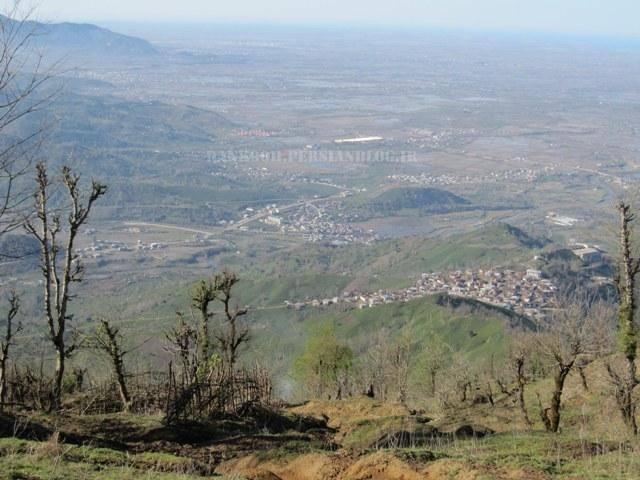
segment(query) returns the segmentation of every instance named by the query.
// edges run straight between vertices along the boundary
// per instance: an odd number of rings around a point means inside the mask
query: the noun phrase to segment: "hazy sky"
[[[38,0],[40,18],[52,20],[64,20],[117,21],[124,20],[147,21],[192,21],[209,22],[234,20],[245,21],[274,21],[292,23],[352,22],[382,24],[404,24],[482,29],[520,29],[557,32],[640,36],[640,0],[101,0]]]

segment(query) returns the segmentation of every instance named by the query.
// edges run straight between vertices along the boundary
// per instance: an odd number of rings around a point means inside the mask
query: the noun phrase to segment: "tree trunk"
[[[121,361],[117,361],[115,365],[116,375],[116,379],[118,384],[120,397],[123,404],[123,409],[125,412],[129,412],[131,404],[131,401],[127,386],[123,367]]]
[[[119,375],[117,379],[118,384],[120,397],[123,404],[123,409],[125,412],[129,412],[131,404],[130,396],[129,395],[128,390],[124,381]]]
[[[0,412],[4,411],[4,407],[6,402],[6,396],[7,392],[6,386],[7,382],[6,375],[6,361],[7,357],[4,351],[0,357]]]
[[[627,369],[622,379],[608,366],[610,375],[616,384],[616,399],[625,424],[633,435],[637,435],[638,431],[635,415],[635,404],[633,400],[633,392],[636,386],[640,383],[637,376],[635,361],[637,356],[638,342],[638,333],[635,318],[637,307],[635,285],[636,277],[640,271],[640,260],[633,257],[632,251],[633,245],[633,228],[632,223],[635,218],[631,211],[630,205],[621,202],[618,207],[621,221],[620,236],[621,262],[616,283],[619,296],[618,317],[618,332],[621,349],[627,361]]]
[[[634,390],[638,383],[637,378],[635,360],[628,358],[627,361],[627,377],[618,402],[623,418],[623,420],[628,429],[634,436],[638,434],[638,428],[635,414],[636,412],[636,406],[633,397]]]
[[[430,372],[430,380],[431,392],[432,396],[435,396],[436,392],[436,376],[437,372],[435,369],[431,369]]]
[[[59,410],[61,403],[63,382],[65,366],[65,360],[64,345],[57,344],[56,347],[56,362],[54,380],[53,395],[51,409],[55,411]]]
[[[375,392],[374,385],[372,384],[370,384],[366,392],[366,396],[370,398],[375,398]]]
[[[581,381],[582,386],[585,392],[589,390],[586,376],[585,371],[583,366],[579,367],[578,366],[578,371]]]
[[[470,385],[469,382],[466,382],[462,384],[461,383],[459,392],[460,396],[460,403],[463,403],[467,401],[467,389],[470,389]]]
[[[532,423],[529,418],[526,406],[524,394],[525,392],[526,379],[524,373],[524,359],[520,358],[516,362],[517,368],[518,397],[519,407],[521,411],[525,423],[529,429],[532,427]]]
[[[615,399],[625,425],[630,433],[635,436],[638,432],[637,422],[635,417],[636,407],[633,397],[634,388],[638,385],[637,379],[635,362],[627,359],[627,370],[622,376],[608,363],[606,366],[610,378],[615,387]]]
[[[561,400],[565,381],[571,367],[564,366],[559,368],[554,377],[554,390],[552,396],[551,404],[547,414],[549,420],[548,429],[550,432],[557,433],[559,429],[560,418]]]

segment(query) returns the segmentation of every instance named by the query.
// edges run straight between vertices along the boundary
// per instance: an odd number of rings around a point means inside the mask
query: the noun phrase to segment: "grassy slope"
[[[136,454],[103,448],[59,444],[51,441],[45,442],[28,441],[11,438],[0,439],[0,480],[14,480],[18,479],[41,480],[136,480],[148,479],[169,480],[185,480],[203,477],[194,472],[188,473],[191,468],[189,459],[165,453],[147,452]]]
[[[281,277],[267,280],[248,282],[247,299],[257,299],[253,305],[279,306],[285,299],[294,300],[330,297],[340,292],[351,279],[348,289],[356,286],[366,290],[376,287],[398,288],[412,284],[421,272],[476,266],[512,265],[531,259],[541,246],[508,225],[498,224],[444,241],[413,239],[385,242],[372,247],[351,247],[332,249],[315,246],[306,247],[306,257],[302,250],[295,250],[282,257],[273,259],[273,270],[283,272]],[[435,296],[406,303],[390,304],[371,309],[342,311],[338,308],[320,309],[308,309],[302,312],[272,309],[253,312],[251,317],[255,327],[252,351],[255,358],[268,358],[277,376],[281,378],[290,370],[293,360],[303,349],[305,340],[312,326],[320,322],[334,322],[338,333],[356,350],[363,349],[373,333],[384,327],[394,335],[407,327],[412,333],[416,352],[433,334],[442,339],[456,352],[463,352],[472,359],[486,359],[493,355],[500,356],[503,352],[505,317],[497,312],[443,306],[438,304]],[[319,273],[289,276],[286,272],[295,272],[301,269],[312,269]]]
[[[389,304],[369,309],[342,311],[335,308],[319,309],[296,312],[289,310],[266,310],[261,312],[254,328],[255,333],[251,351],[251,357],[265,359],[274,371],[276,378],[285,379],[296,357],[302,353],[308,333],[317,323],[332,322],[336,327],[336,333],[356,351],[364,351],[373,334],[385,328],[393,338],[409,328],[413,341],[413,348],[418,354],[422,345],[435,336],[450,346],[452,352],[461,352],[470,359],[485,359],[491,356],[501,356],[504,351],[503,343],[507,318],[498,312],[466,306],[456,308],[438,304],[437,297],[427,297],[406,303]],[[281,387],[289,382],[284,380]]]
[[[439,305],[435,296],[406,303],[389,304],[372,309],[356,310],[338,315],[334,317],[338,327],[338,331],[353,342],[362,344],[371,333],[385,328],[393,334],[399,334],[405,327],[411,331],[414,347],[417,349],[434,335],[443,340],[453,351],[462,352],[471,358],[484,357],[501,352],[505,321],[497,314],[493,315],[479,311],[473,312],[465,308],[457,309]]]
[[[406,239],[384,242],[371,246],[353,246],[334,248],[315,245],[267,247],[263,245],[242,247],[243,251],[253,250],[252,257],[229,256],[235,261],[231,266],[243,278],[238,290],[240,303],[252,306],[248,319],[254,329],[249,357],[263,360],[273,367],[274,373],[281,377],[289,371],[295,357],[303,347],[310,326],[323,321],[333,321],[337,323],[339,333],[357,349],[361,348],[375,331],[385,326],[394,333],[407,326],[414,331],[416,347],[434,333],[444,338],[454,349],[480,356],[497,352],[500,348],[503,320],[499,314],[471,313],[465,309],[453,310],[436,304],[433,299],[418,300],[407,304],[386,305],[369,310],[343,312],[339,308],[325,309],[310,308],[301,312],[286,310],[283,304],[284,300],[301,301],[338,295],[345,289],[368,291],[380,288],[399,288],[413,284],[421,272],[442,270],[467,266],[489,266],[528,260],[538,251],[520,238],[506,225],[499,224],[446,240]],[[176,311],[188,311],[190,287],[196,279],[167,278],[137,282],[78,306],[78,321],[81,327],[86,316],[96,317],[105,311],[117,314],[116,319],[122,321],[133,344],[146,340],[152,331],[160,340],[174,320]]]
[[[252,277],[264,278],[266,275],[273,286],[287,277],[298,276],[303,272],[308,275],[342,275],[352,279],[354,288],[361,290],[371,290],[381,288],[401,288],[414,283],[421,273],[462,268],[501,266],[515,266],[521,268],[536,255],[543,246],[507,224],[498,223],[472,232],[447,238],[429,239],[413,237],[380,242],[372,246],[354,245],[339,247],[330,247],[319,245],[305,245],[274,251],[255,251],[251,262],[235,262],[234,266],[241,275],[245,272]],[[329,296],[322,294],[323,283],[319,282],[315,291],[317,296]]]
[[[489,427],[497,432],[482,439],[464,439],[442,438],[431,443],[421,444],[419,439],[412,447],[384,450],[385,455],[418,462],[417,471],[426,466],[429,473],[425,478],[442,479],[497,479],[548,480],[552,479],[577,480],[630,480],[640,478],[639,439],[627,436],[611,393],[605,370],[605,361],[600,360],[589,366],[586,372],[590,389],[584,390],[577,372],[570,374],[565,385],[560,434],[546,434],[537,413],[537,394],[545,404],[551,397],[552,383],[548,378],[528,384],[526,397],[530,417],[534,423],[532,431],[526,428],[516,404],[507,396],[496,392],[495,405],[466,403],[442,410],[427,410],[428,416],[435,419],[429,423],[444,432],[451,432],[461,425],[477,425]],[[376,441],[387,434],[395,432],[418,432],[425,427],[419,416],[409,415],[409,410],[398,405],[384,404],[365,398],[340,401],[313,401],[296,409],[309,413],[316,411],[329,418],[329,424],[340,426],[340,441],[342,445],[365,456],[376,454]],[[384,464],[378,463],[380,469],[384,469]]]
[[[417,213],[454,211],[461,208],[469,206],[470,202],[465,199],[445,190],[434,188],[410,187],[400,187],[389,189],[373,198],[360,198],[352,200],[353,205],[359,207],[359,212],[364,218],[379,217],[404,211],[413,211]]]

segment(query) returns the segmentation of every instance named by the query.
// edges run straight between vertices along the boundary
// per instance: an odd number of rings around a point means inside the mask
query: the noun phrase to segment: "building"
[[[595,248],[582,248],[574,250],[573,249],[573,253],[583,261],[587,263],[593,263],[598,262],[602,260],[602,252]]]
[[[281,226],[282,220],[280,217],[273,216],[269,216],[265,219],[265,223],[269,225]]]
[[[539,270],[531,269],[527,269],[526,274],[526,278],[529,279],[539,280],[542,279],[542,272]]]

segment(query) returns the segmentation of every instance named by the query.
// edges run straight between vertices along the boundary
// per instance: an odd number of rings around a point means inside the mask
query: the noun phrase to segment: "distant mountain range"
[[[6,22],[13,28],[23,28],[25,32],[34,32],[33,42],[39,47],[43,47],[47,49],[59,49],[71,53],[107,55],[151,55],[157,53],[156,49],[146,40],[121,34],[90,24],[64,23],[44,23],[33,21],[27,21],[21,26],[14,20],[0,15],[0,21]]]

